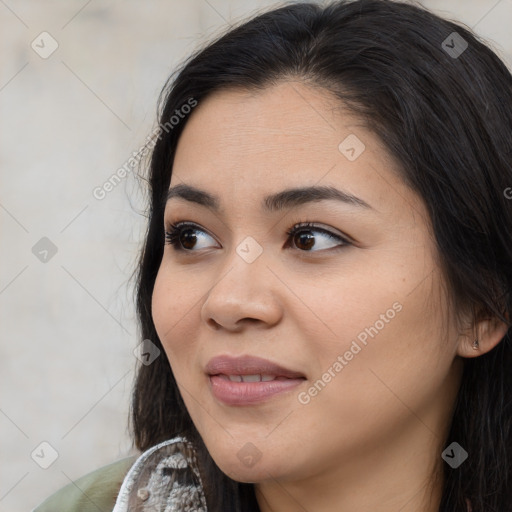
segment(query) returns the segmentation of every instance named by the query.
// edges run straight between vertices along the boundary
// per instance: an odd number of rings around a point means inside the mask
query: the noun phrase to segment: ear
[[[507,324],[495,317],[487,317],[476,322],[472,327],[467,329],[460,334],[457,350],[457,354],[462,357],[468,358],[472,358],[480,356],[492,350],[503,338],[506,334],[509,328]],[[478,347],[475,349],[473,345],[476,338],[478,341]]]

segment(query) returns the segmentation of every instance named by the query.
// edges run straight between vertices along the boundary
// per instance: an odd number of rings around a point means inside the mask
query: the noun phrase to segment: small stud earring
[[[479,343],[478,339],[475,339],[472,346],[474,350],[478,350],[479,348]]]

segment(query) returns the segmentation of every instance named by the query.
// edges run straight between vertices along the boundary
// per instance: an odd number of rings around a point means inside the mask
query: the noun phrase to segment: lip
[[[301,378],[305,376],[301,373],[284,367],[265,359],[249,355],[234,357],[226,355],[222,355],[211,358],[205,368],[206,373],[210,375],[216,375],[220,374],[233,375],[268,374],[278,377],[285,377],[290,379]]]
[[[302,373],[289,369],[265,359],[248,355],[236,357],[221,355],[213,358],[206,364],[205,371],[209,378],[210,388],[214,396],[220,401],[228,405],[237,406],[254,404],[268,400],[277,395],[290,390],[301,384],[305,381],[305,377]],[[233,382],[223,376],[230,375],[253,375],[255,374],[273,375],[280,380],[252,382]]]

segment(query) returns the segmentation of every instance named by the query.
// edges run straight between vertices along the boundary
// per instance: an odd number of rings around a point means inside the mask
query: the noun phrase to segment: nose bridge
[[[267,267],[267,261],[264,254],[263,247],[252,237],[246,236],[238,245],[234,246],[231,252],[228,256],[218,278],[208,292],[201,311],[202,320],[210,324],[212,320],[226,328],[234,328],[240,320],[245,319],[259,320],[268,323],[276,322],[281,313],[277,298],[272,290],[271,275]]]
[[[262,245],[256,239],[251,236],[244,236],[242,240],[232,247],[226,256],[222,271],[223,278],[219,275],[220,279],[213,288],[217,288],[223,281],[227,280],[227,282],[233,290],[238,287],[241,290],[254,287],[268,277],[269,272],[267,268],[268,261]],[[233,289],[233,284],[236,285]]]

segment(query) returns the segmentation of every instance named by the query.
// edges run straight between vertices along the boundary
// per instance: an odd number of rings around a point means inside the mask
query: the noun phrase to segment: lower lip
[[[305,379],[288,379],[259,382],[233,382],[217,375],[212,375],[209,379],[213,395],[220,401],[228,405],[236,406],[237,405],[249,405],[261,402],[269,399],[276,395],[283,393],[292,389],[303,383]]]

